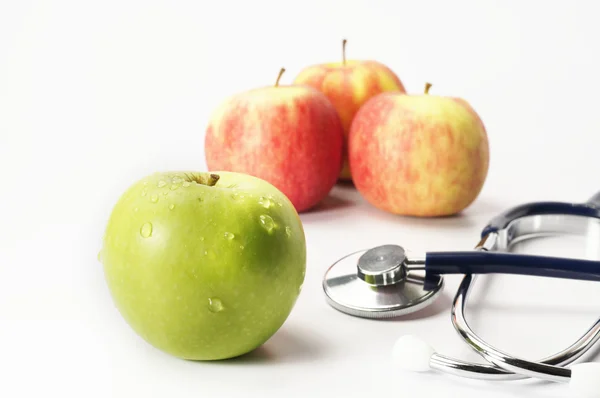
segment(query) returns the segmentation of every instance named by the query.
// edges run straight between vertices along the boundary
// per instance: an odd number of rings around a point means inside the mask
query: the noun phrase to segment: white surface
[[[594,2],[332,1],[74,1],[7,1],[0,4],[0,397],[60,396],[64,397],[353,396],[399,396],[482,397],[565,397],[569,386],[536,382],[489,383],[456,379],[437,374],[405,374],[392,370],[392,345],[401,334],[418,334],[444,354],[473,358],[450,325],[448,306],[459,278],[447,278],[448,290],[433,308],[402,319],[383,321],[357,319],[338,313],[325,304],[319,282],[328,265],[348,252],[378,244],[400,242],[413,250],[469,249],[475,245],[481,227],[496,213],[519,202],[541,200],[581,201],[600,189],[598,155],[600,140],[600,65],[598,12]],[[491,166],[487,182],[477,202],[459,217],[440,219],[397,218],[369,206],[351,188],[337,187],[321,209],[302,216],[308,240],[308,269],[303,292],[287,323],[264,347],[244,359],[222,363],[191,363],[168,357],[143,342],[125,324],[112,305],[96,256],[105,222],[114,202],[127,186],[142,175],[166,169],[204,169],[203,132],[209,113],[227,94],[273,83],[281,65],[288,69],[282,80],[286,84],[306,64],[339,59],[341,38],[348,38],[348,58],[377,58],[396,70],[410,92],[420,92],[426,80],[434,83],[431,93],[460,96],[470,101],[487,125],[491,147]],[[485,277],[477,290],[488,295],[468,310],[472,324],[481,336],[527,358],[543,357],[565,347],[594,321],[600,310],[600,286],[586,283],[511,277]],[[543,247],[555,254],[583,254],[583,248],[550,242]]]
[[[600,364],[596,362],[591,362],[589,363],[580,363],[572,365],[572,372],[569,384],[573,396],[584,398],[595,398],[600,396]]]
[[[424,372],[430,370],[430,360],[433,354],[435,354],[435,349],[422,339],[420,337],[413,335],[403,335],[394,342],[392,355],[394,363],[400,370],[404,370],[416,372]]]

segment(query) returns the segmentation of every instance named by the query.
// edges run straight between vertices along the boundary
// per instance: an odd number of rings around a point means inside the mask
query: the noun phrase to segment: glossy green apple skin
[[[294,306],[304,281],[306,265],[306,243],[302,224],[292,203],[277,189],[265,181],[243,174],[228,172],[212,172],[220,177],[214,187],[195,182],[205,173],[166,172],[153,174],[135,183],[118,200],[109,218],[100,255],[109,289],[117,308],[130,326],[144,339],[158,349],[177,357],[193,360],[215,360],[235,357],[249,352],[266,342],[284,323]]]

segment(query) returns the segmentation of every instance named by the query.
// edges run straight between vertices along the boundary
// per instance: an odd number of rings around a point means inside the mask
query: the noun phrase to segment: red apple
[[[404,93],[405,89],[397,75],[387,66],[379,62],[371,60],[346,60],[345,50],[346,40],[342,41],[342,61],[306,66],[294,80],[294,84],[304,84],[312,86],[323,92],[330,100],[337,110],[343,125],[345,137],[347,137],[353,118],[360,107],[372,97],[383,92],[393,91]],[[339,178],[343,180],[352,180],[347,157],[347,148],[344,152],[345,162]]]
[[[211,116],[205,137],[205,153],[208,169],[214,170],[232,171],[252,175],[271,183],[288,197],[298,212],[305,211],[313,207],[326,197],[336,182],[343,163],[343,129],[335,108],[323,93],[312,87],[293,85],[283,86],[278,83],[285,69],[281,69],[275,86],[261,87],[234,95],[222,103]]]
[[[394,93],[383,93],[369,100],[358,112],[353,121],[349,137],[349,160],[354,183],[357,189],[370,203],[383,210],[396,214],[414,216],[445,216],[459,213],[475,200],[483,187],[489,167],[489,145],[485,127],[475,110],[462,98],[428,95],[430,84],[426,84],[425,95],[410,95]]]

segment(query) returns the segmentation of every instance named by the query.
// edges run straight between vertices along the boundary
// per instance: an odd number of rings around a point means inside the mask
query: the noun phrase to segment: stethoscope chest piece
[[[333,308],[350,315],[367,318],[386,318],[400,316],[417,311],[431,304],[439,295],[443,289],[443,278],[439,278],[432,285],[429,280],[426,285],[425,274],[418,271],[405,271],[406,254],[402,247],[394,245],[386,245],[367,250],[358,251],[342,258],[331,266],[327,271],[323,280],[323,287],[327,301]]]

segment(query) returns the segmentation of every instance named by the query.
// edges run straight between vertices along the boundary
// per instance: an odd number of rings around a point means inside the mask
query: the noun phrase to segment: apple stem
[[[347,40],[345,39],[343,39],[342,45],[342,49],[343,65],[346,66],[346,46]]]
[[[216,185],[217,181],[219,180],[220,176],[216,174],[209,174],[203,173],[201,174],[199,173],[193,176],[193,180],[197,183],[203,185],[212,186]]]
[[[220,176],[216,174],[210,174],[208,178],[207,177],[206,185],[210,186],[214,186],[220,178]]]
[[[429,94],[429,89],[430,89],[432,85],[431,83],[427,83],[426,82],[425,87],[424,93],[427,94]]]
[[[281,68],[275,83],[275,87],[278,87],[279,85],[280,80],[282,76],[285,71],[285,68],[281,67],[283,68]]]

